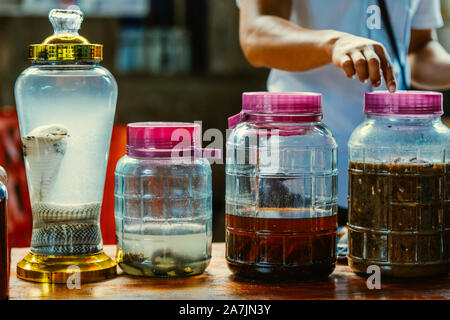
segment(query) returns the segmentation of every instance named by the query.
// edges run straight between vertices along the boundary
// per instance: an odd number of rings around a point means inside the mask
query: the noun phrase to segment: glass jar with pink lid
[[[212,227],[212,195],[210,162],[202,156],[208,154],[213,157],[220,156],[219,150],[205,150],[201,148],[201,128],[199,124],[193,123],[161,122],[128,123],[127,130],[127,154],[117,162],[115,174],[115,211],[117,246],[117,261],[124,272],[132,275],[154,277],[184,277],[202,273],[208,265],[211,257]]]
[[[322,95],[315,93],[285,93],[251,92],[243,94],[242,112],[235,116],[229,118],[229,126],[232,130],[227,140],[226,171],[226,257],[229,267],[236,276],[262,280],[309,280],[325,278],[334,270],[336,259],[337,207],[337,144],[331,132],[322,122]]]
[[[407,278],[432,276],[447,274],[450,270],[450,129],[440,120],[443,113],[442,102],[442,94],[435,92],[401,91],[395,93],[379,92],[366,93],[364,107],[367,119],[355,129],[349,141],[349,252],[348,256],[349,264],[354,272],[366,274],[368,266],[377,265],[384,276]]]

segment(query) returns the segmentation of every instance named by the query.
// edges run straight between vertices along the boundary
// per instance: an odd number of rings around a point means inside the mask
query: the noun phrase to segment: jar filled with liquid
[[[7,233],[7,205],[6,207],[7,197],[6,182],[7,178],[6,173],[2,167],[0,167],[0,300],[8,299],[9,283],[9,255]]]
[[[209,161],[202,156],[200,125],[192,123],[174,123],[146,122],[127,125],[127,155],[119,160],[115,173],[115,211],[117,244],[118,248],[117,261],[124,272],[132,275],[152,277],[180,277],[196,275],[202,273],[208,265],[211,257],[212,227],[212,202],[211,169]]]
[[[442,108],[442,94],[431,92],[400,91],[396,93],[377,92],[366,93],[364,110],[367,116],[366,120],[355,129],[349,141],[350,162],[349,167],[349,266],[357,273],[365,274],[369,265],[379,265],[383,276],[402,278],[424,277],[447,274],[450,270],[450,159],[450,130],[441,122]]]
[[[313,280],[327,277],[335,268],[336,254],[337,210],[337,145],[329,129],[322,122],[321,95],[312,93],[279,93],[243,93],[243,109],[241,113],[228,119],[232,131],[227,141],[226,186],[226,257],[230,270],[238,276],[264,280]]]
[[[54,28],[54,34],[46,38],[42,43],[29,45],[29,55],[32,65],[21,73],[16,82],[15,94],[24,158],[33,217],[33,227],[30,252],[17,266],[18,278],[39,282],[66,283],[74,266],[80,268],[80,278],[82,282],[98,281],[116,275],[116,263],[104,253],[100,225],[100,218],[108,157],[118,91],[117,84],[112,74],[99,64],[103,58],[103,45],[91,43],[78,33],[85,15],[80,10],[65,10],[53,9],[48,16]]]

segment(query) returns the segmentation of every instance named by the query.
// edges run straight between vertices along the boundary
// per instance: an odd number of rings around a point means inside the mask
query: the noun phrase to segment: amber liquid
[[[226,214],[226,256],[230,270],[236,275],[242,277],[263,280],[283,280],[308,281],[326,278],[335,269],[336,254],[337,215],[317,218],[285,219],[244,217]]]
[[[2,190],[0,190],[0,300],[4,300],[8,298],[9,271],[9,265],[7,239],[6,209],[6,198],[4,194],[2,194]]]
[[[423,277],[443,274],[447,274],[450,270],[450,165],[436,164],[376,164],[351,162],[349,173],[349,265],[357,273],[365,274],[368,265],[379,265],[384,276],[399,277]]]

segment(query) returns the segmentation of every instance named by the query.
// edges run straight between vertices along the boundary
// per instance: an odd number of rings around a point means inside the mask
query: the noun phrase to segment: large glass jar
[[[21,73],[16,83],[15,94],[33,215],[33,228],[30,254],[18,264],[18,277],[28,280],[46,282],[64,282],[73,274],[67,270],[80,271],[81,281],[96,281],[115,274],[115,262],[103,253],[100,226],[100,215],[109,149],[118,91],[116,81],[109,71],[99,65],[102,58],[102,45],[92,44],[77,33],[83,19],[82,12],[75,10],[51,10],[49,17],[55,32],[41,44],[31,45],[29,52],[33,65]]]
[[[279,93],[258,92],[243,94],[243,107],[241,113],[229,119],[229,125],[232,130],[227,141],[226,182],[226,257],[230,270],[237,275],[249,278],[291,280],[309,280],[326,277],[334,270],[336,258],[337,207],[337,145],[329,129],[322,122],[321,95],[312,93]]]
[[[350,166],[349,171],[349,264],[353,271],[365,274],[369,265],[379,266],[383,275],[394,277],[420,277],[447,274],[450,270],[450,140],[450,130],[441,122],[442,108],[442,97],[441,93],[427,92],[402,91],[395,93],[378,92],[366,93],[364,109],[367,119],[355,129],[349,141]]]
[[[201,274],[208,265],[211,257],[212,227],[212,202],[211,169],[209,161],[202,157],[200,136],[201,128],[199,124],[189,123],[171,123],[147,122],[128,124],[127,129],[127,155],[121,158],[117,164],[115,174],[115,209],[117,248],[117,261],[123,271],[131,275],[153,277],[180,277]]]

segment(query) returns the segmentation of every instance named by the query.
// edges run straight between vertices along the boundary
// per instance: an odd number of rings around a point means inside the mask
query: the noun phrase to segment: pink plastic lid
[[[201,142],[201,126],[197,123],[175,122],[140,122],[138,123],[131,123],[127,125],[127,154],[131,156],[140,157],[148,157],[152,158],[159,157],[172,157],[189,156],[202,157],[210,159],[221,159],[221,149],[202,149]]]
[[[364,102],[364,111],[366,114],[393,115],[443,115],[442,94],[438,92],[416,91],[398,91],[394,93],[390,93],[386,91],[376,91],[374,92],[366,92]]]
[[[170,157],[173,152],[181,151],[186,152],[190,156],[195,149],[201,147],[201,142],[200,138],[201,130],[200,125],[195,123],[173,122],[136,122],[127,125],[127,154],[131,156],[140,157]]]
[[[283,93],[261,92],[247,92],[242,94],[242,111],[257,113],[288,114],[298,115],[299,114],[320,114],[322,111],[322,95],[317,93],[301,92],[287,92]]]
[[[247,120],[283,122],[298,121],[316,121],[321,119],[322,115],[322,95],[318,93],[302,92],[285,92],[281,93],[267,92],[247,92],[242,94],[242,112],[228,119],[229,127],[233,128],[239,123]]]

